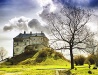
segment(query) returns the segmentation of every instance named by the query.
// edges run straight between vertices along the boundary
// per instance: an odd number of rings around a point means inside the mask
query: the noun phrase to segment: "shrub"
[[[93,67],[93,69],[97,69],[97,67]]]
[[[41,51],[40,51],[38,56],[37,57],[35,61],[38,63],[41,63],[42,61],[46,61],[44,60],[46,59],[48,54],[47,51],[43,50]]]
[[[41,51],[37,57],[40,58],[48,57],[47,56],[48,53],[45,51]]]
[[[93,55],[89,55],[86,59],[85,63],[87,64],[93,65],[91,64],[95,64],[95,56]],[[88,63],[88,62],[89,62],[90,63]]]
[[[88,74],[92,74],[92,71],[88,71]]]
[[[96,53],[95,58],[95,63],[98,68],[98,53]]]
[[[41,63],[41,62],[46,60],[48,58],[52,58],[56,60],[59,59],[65,59],[63,55],[60,53],[55,51],[51,48],[44,48],[44,49],[40,51],[35,61],[36,62]]]
[[[85,60],[85,57],[81,55],[77,55],[76,57],[75,55],[74,61],[76,65],[83,65]]]
[[[54,58],[55,60],[60,59],[65,59],[61,53],[57,52],[55,52]]]

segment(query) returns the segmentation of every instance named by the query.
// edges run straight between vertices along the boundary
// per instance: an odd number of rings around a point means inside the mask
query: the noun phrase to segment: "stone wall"
[[[18,41],[14,41],[13,45],[14,43],[13,47],[14,45],[14,55],[18,55],[24,52],[24,48],[29,45],[36,45],[36,44],[40,45],[37,50],[39,50],[43,48],[44,46],[48,46],[48,42],[49,40],[45,37],[33,36],[34,37],[25,38],[21,39],[23,40],[21,41],[16,40]]]

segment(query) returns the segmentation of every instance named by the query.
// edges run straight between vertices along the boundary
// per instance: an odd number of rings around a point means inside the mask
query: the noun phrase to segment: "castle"
[[[24,31],[23,35],[22,33],[21,33],[14,38],[13,39],[13,56],[19,55],[20,54],[24,52],[25,48],[26,47],[30,45],[40,45],[40,47],[38,48],[34,48],[37,50],[41,49],[40,50],[44,47],[47,47],[48,45],[49,40],[45,35],[43,32],[39,33],[34,33],[30,32],[29,34]]]

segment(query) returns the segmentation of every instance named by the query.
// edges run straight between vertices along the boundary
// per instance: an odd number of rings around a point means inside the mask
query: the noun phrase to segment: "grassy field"
[[[98,75],[98,69],[93,69],[94,65],[93,66],[92,64],[90,69],[88,68],[89,66],[87,64],[83,66],[75,66],[76,70],[75,69],[70,71],[75,75]],[[89,70],[93,73],[91,74],[88,73]]]
[[[98,71],[97,69],[93,69],[94,65],[91,65],[91,68],[89,69],[89,65],[85,64],[87,65],[79,66],[75,66],[75,69],[71,70],[70,69],[70,62],[66,59],[64,58],[62,54],[59,53],[54,51],[55,50],[50,49],[46,49],[38,52],[34,55],[30,54],[32,55],[22,54],[16,57],[11,58],[10,60],[1,64],[0,65],[0,75],[90,75],[89,73],[88,72],[89,70],[93,73],[91,75],[96,75],[98,75]],[[12,62],[13,62],[13,66],[10,65],[12,64],[8,64]],[[22,59],[19,59],[20,58]]]
[[[65,69],[65,68],[69,69],[70,68],[69,64],[70,66],[70,62],[66,59],[65,59],[63,55],[57,52],[50,48],[46,48],[46,49],[38,51],[35,55],[33,55],[29,53],[30,54],[26,53],[26,54],[24,53],[10,59],[8,59],[10,60],[3,63],[1,63],[0,70],[0,75],[56,75],[58,69]],[[12,66],[2,66],[4,65],[14,65]]]
[[[36,65],[34,66],[28,65],[18,65],[14,66],[1,66],[0,69],[0,75],[56,75],[56,70],[61,69],[65,69],[66,71],[71,68],[69,67],[71,66],[64,66],[50,65],[42,65],[44,66],[40,65]],[[89,75],[91,74],[88,74],[89,69],[90,71],[93,73],[90,75],[98,75],[98,70],[97,69],[93,69],[94,64],[93,66],[92,64],[90,70],[88,67],[88,65],[83,65],[85,66],[75,66],[75,69],[71,70],[69,71],[71,71],[71,75]],[[64,75],[60,73],[59,75]]]
[[[49,65],[43,65],[45,66],[38,65],[34,66],[26,65],[28,66],[22,65],[18,65],[16,66],[2,66],[0,69],[0,75],[55,75],[56,69],[60,69],[65,68],[65,66]],[[69,68],[71,66],[66,67]]]

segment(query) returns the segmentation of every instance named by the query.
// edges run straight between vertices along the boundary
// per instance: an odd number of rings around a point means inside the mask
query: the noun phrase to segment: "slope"
[[[20,62],[19,64],[22,65],[69,65],[69,61],[65,58],[64,57],[61,53],[57,52],[51,48],[46,48],[44,49],[39,51],[32,57]]]

